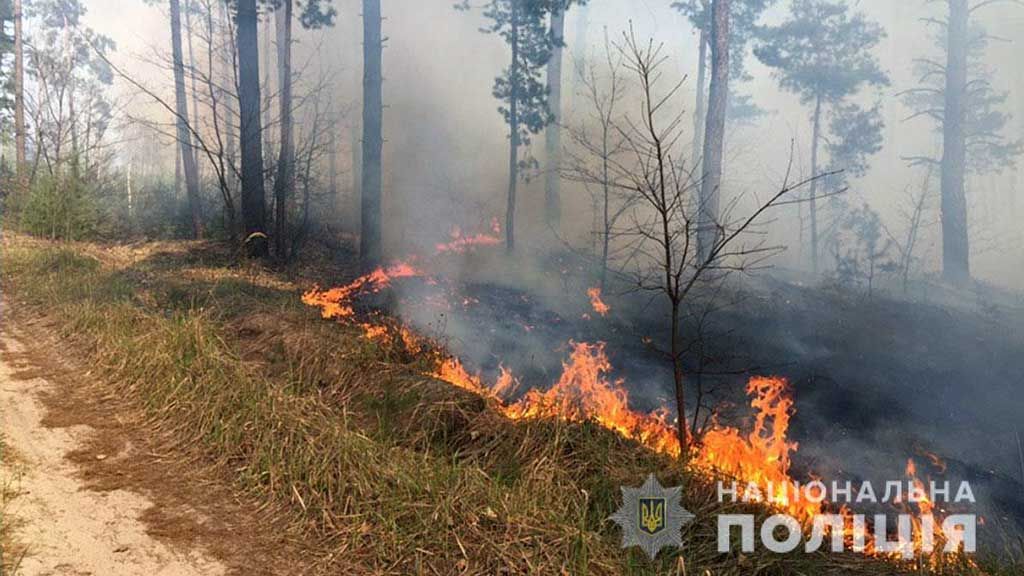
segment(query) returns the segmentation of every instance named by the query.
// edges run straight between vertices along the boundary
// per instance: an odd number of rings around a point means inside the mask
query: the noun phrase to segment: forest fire
[[[369,340],[388,345],[395,343],[397,334],[407,353],[433,355],[437,360],[428,375],[491,400],[494,408],[511,420],[546,418],[575,422],[591,421],[659,453],[675,458],[682,453],[675,426],[667,407],[648,413],[631,409],[625,380],[610,377],[613,369],[603,342],[568,342],[569,354],[559,377],[548,390],[533,388],[517,399],[510,399],[519,383],[508,368],[502,365],[493,384],[486,382],[480,373],[471,373],[457,357],[449,355],[441,346],[401,323],[372,313],[369,320],[356,321],[352,302],[361,295],[379,292],[396,279],[424,275],[410,264],[401,264],[379,269],[344,286],[323,291],[315,287],[301,297],[306,304],[320,308],[323,318],[335,318],[361,327]],[[789,468],[799,444],[789,439],[789,426],[796,409],[787,382],[784,378],[757,376],[749,378],[746,390],[753,413],[753,425],[748,432],[713,421],[690,451],[690,466],[711,476],[735,479],[740,497],[746,501],[763,502],[799,520],[806,527],[830,505],[821,499],[803,498]],[[898,558],[906,556],[903,546],[913,546],[913,550],[922,550],[926,542],[944,542],[945,537],[932,519],[935,507],[928,499],[916,501],[916,509],[904,505],[905,511],[913,515],[915,542],[900,542],[900,551],[878,551],[873,536],[847,524],[843,534],[847,542],[864,541],[864,553]],[[606,314],[609,308],[601,301],[599,288],[586,291],[596,312]],[[906,468],[907,479],[920,490],[924,489],[911,459]],[[934,467],[943,470],[945,465],[935,454],[927,454]],[[844,506],[837,512],[849,521],[854,514]]]
[[[1024,66],[1024,0],[672,0],[606,2],[582,0],[221,0],[0,0],[0,384],[0,450],[41,456],[1,464],[0,568],[64,567],[66,573],[159,572],[170,562],[181,576],[231,572],[379,574],[579,574],[1024,576],[1024,201]],[[218,554],[217,531],[195,535],[170,559],[160,538],[119,538],[137,527],[137,514],[105,515],[89,484],[145,461],[146,473],[117,483],[147,502],[178,501],[175,523],[243,526],[252,518],[282,519],[225,536],[237,554]],[[202,491],[179,491],[181,461],[211,468]],[[159,453],[114,451],[157,433]],[[100,424],[102,438],[50,422]],[[278,523],[299,529],[301,546],[279,537]],[[102,427],[112,411],[136,416]],[[247,497],[222,503],[242,482]],[[70,525],[77,546],[62,545]]]
[[[905,469],[905,474],[916,495],[903,504],[905,512],[910,515],[912,524],[912,540],[908,542],[900,542],[900,546],[906,548],[909,553],[927,549],[944,549],[948,542],[952,542],[954,550],[960,550],[963,543],[961,537],[954,533],[947,534],[944,529],[945,510],[938,509],[935,502],[931,498],[923,480],[919,476],[916,462],[912,459],[908,459]],[[940,568],[946,559],[942,554],[932,554],[921,559],[922,563],[933,569]],[[933,453],[923,452],[934,467],[942,472],[946,471],[946,463]],[[970,565],[975,566],[974,562],[969,558],[961,559]]]
[[[494,386],[487,385],[479,374],[471,374],[457,357],[440,357],[431,376],[497,401],[501,411],[511,419],[556,418],[572,421],[592,420],[657,452],[676,457],[682,452],[667,409],[645,414],[630,408],[627,390],[622,379],[612,380],[609,375],[613,369],[603,343],[569,342],[570,356],[562,365],[562,374],[552,387],[544,391],[532,389],[514,403],[503,402],[517,383],[510,370],[503,366]],[[773,504],[787,509],[791,499],[785,487],[793,484],[789,476],[790,453],[797,448],[786,436],[793,407],[792,399],[786,394],[786,383],[783,379],[756,377],[751,379],[748,388],[752,406],[757,412],[754,429],[747,435],[732,427],[714,426],[706,433],[701,449],[694,455],[694,463],[706,469],[716,469],[746,482],[777,486],[783,491],[766,497]],[[381,291],[394,279],[422,275],[417,269],[407,264],[400,264],[384,269],[379,269],[344,286],[323,291],[315,288],[303,294],[303,303],[320,308],[323,318],[350,319],[354,313],[352,301],[361,295]],[[392,329],[380,320],[359,322],[367,338],[380,342],[390,342]],[[600,299],[600,289],[593,288],[587,291],[595,311],[605,315],[610,308]],[[403,325],[400,329],[407,349],[411,343],[418,351],[422,339],[411,335],[411,331]],[[815,512],[807,502],[791,509],[800,518]]]

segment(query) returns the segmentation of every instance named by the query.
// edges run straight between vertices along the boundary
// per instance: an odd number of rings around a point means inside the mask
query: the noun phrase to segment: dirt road
[[[5,330],[0,336],[0,425],[10,455],[0,468],[3,480],[12,483],[17,495],[6,512],[20,520],[15,539],[28,548],[17,573],[28,576],[43,575],[138,575],[183,576],[224,574],[226,568],[202,550],[172,547],[149,535],[141,516],[155,505],[147,497],[128,490],[95,491],[86,486],[79,466],[68,460],[67,455],[82,448],[94,432],[92,428],[80,425],[63,428],[44,426],[45,410],[41,396],[59,392],[24,352],[24,347]],[[100,460],[120,458],[120,454],[100,454],[93,457]]]

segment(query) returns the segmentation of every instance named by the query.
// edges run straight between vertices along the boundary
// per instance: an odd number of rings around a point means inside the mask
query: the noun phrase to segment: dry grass
[[[780,574],[884,574],[901,572],[898,567],[849,555],[717,554],[715,515],[740,505],[718,503],[708,480],[689,476],[677,465],[597,426],[542,422],[509,422],[480,398],[423,376],[416,358],[368,342],[347,328],[321,321],[299,302],[295,286],[285,277],[259,269],[232,265],[229,255],[176,245],[134,247],[113,254],[95,246],[59,247],[20,240],[5,242],[3,280],[19,300],[59,320],[64,338],[89,358],[113,388],[146,409],[153,429],[175,439],[182,450],[198,450],[206,460],[234,472],[239,486],[291,511],[297,524],[323,543],[325,564],[343,560],[350,573],[401,574]],[[684,535],[688,548],[651,562],[637,550],[620,551],[618,530],[607,519],[617,506],[620,485],[637,485],[652,470],[664,483],[685,484],[684,505],[699,516]]]
[[[3,474],[0,478],[0,576],[17,576],[20,572],[21,563],[27,551],[26,546],[20,542],[17,536],[18,529],[22,521],[11,513],[12,504],[21,492],[20,481],[20,465],[15,456],[0,437],[0,464],[3,468]]]

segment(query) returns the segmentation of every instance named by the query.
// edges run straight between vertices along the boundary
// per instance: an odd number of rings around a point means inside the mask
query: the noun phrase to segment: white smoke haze
[[[475,226],[503,213],[503,193],[506,182],[507,132],[491,93],[494,77],[506,66],[507,52],[499,37],[478,32],[484,22],[478,11],[455,11],[450,0],[385,3],[385,171],[386,219],[406,222],[386,239],[391,255],[397,257],[412,244],[435,242],[452,225]],[[853,182],[846,198],[853,206],[867,201],[893,230],[901,228],[898,212],[906,187],[919,187],[925,169],[908,167],[903,157],[935,153],[938,139],[927,119],[905,120],[913,113],[895,95],[916,85],[914,59],[937,56],[933,28],[922,19],[941,15],[942,7],[921,1],[862,0],[851,4],[885,27],[887,35],[875,52],[893,83],[878,94],[863,94],[864,101],[881,98],[886,126],[884,148],[870,160],[869,174]],[[810,114],[793,95],[780,91],[770,72],[749,52],[745,57],[753,79],[736,87],[768,113],[753,124],[730,132],[726,155],[724,195],[766,194],[777,186],[786,168],[792,145],[797,175],[809,175]],[[972,271],[978,279],[1014,289],[1024,284],[1024,240],[1019,224],[1024,212],[1018,168],[970,178],[968,189],[973,246]],[[689,77],[674,106],[689,114],[693,107],[693,80],[696,68],[695,31],[668,2],[593,1],[587,9],[587,55],[602,57],[604,29],[615,42],[631,24],[639,37],[664,43],[666,81]],[[337,0],[337,27],[318,31],[297,30],[296,63],[307,63],[302,73],[311,79],[322,69],[333,77],[331,105],[347,115],[340,128],[359,123],[361,10],[355,1]],[[114,60],[148,85],[169,92],[167,74],[146,62],[166,52],[168,37],[165,10],[131,0],[99,0],[88,4],[87,24],[118,42]],[[1010,134],[1024,131],[1024,73],[1017,60],[1024,33],[1024,14],[1017,5],[998,3],[979,13],[978,19],[990,35],[1004,40],[991,42],[984,58],[996,90],[1010,92],[1005,111],[1013,115]],[[790,249],[775,261],[782,266],[800,267],[799,238],[785,232],[798,229],[798,208],[793,206],[771,230]],[[589,197],[577,186],[564,182],[568,220],[590,224]],[[941,245],[935,225],[927,229],[921,247],[930,271],[938,268]],[[535,177],[521,193],[523,214],[536,214],[541,207],[542,180]],[[167,113],[136,95],[133,112],[169,121]],[[567,59],[575,53],[579,26],[570,12],[567,27]],[[579,117],[583,102],[567,92],[566,122]],[[766,24],[784,18],[786,1],[765,15]],[[543,158],[542,138],[534,139],[533,156]],[[566,65],[566,86],[570,86],[574,67]],[[133,91],[121,83],[117,89],[128,95]],[[352,138],[342,137],[343,148],[351,145]],[[522,217],[524,226],[537,219]],[[275,57],[262,56],[264,66]]]

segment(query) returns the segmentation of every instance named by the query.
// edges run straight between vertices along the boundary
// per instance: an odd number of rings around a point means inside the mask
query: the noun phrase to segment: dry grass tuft
[[[27,548],[17,537],[18,530],[22,523],[21,519],[11,513],[12,504],[21,493],[20,483],[21,479],[20,465],[8,446],[0,439],[0,464],[4,469],[4,473],[0,480],[0,576],[17,576],[20,572],[21,563],[27,552]]]

